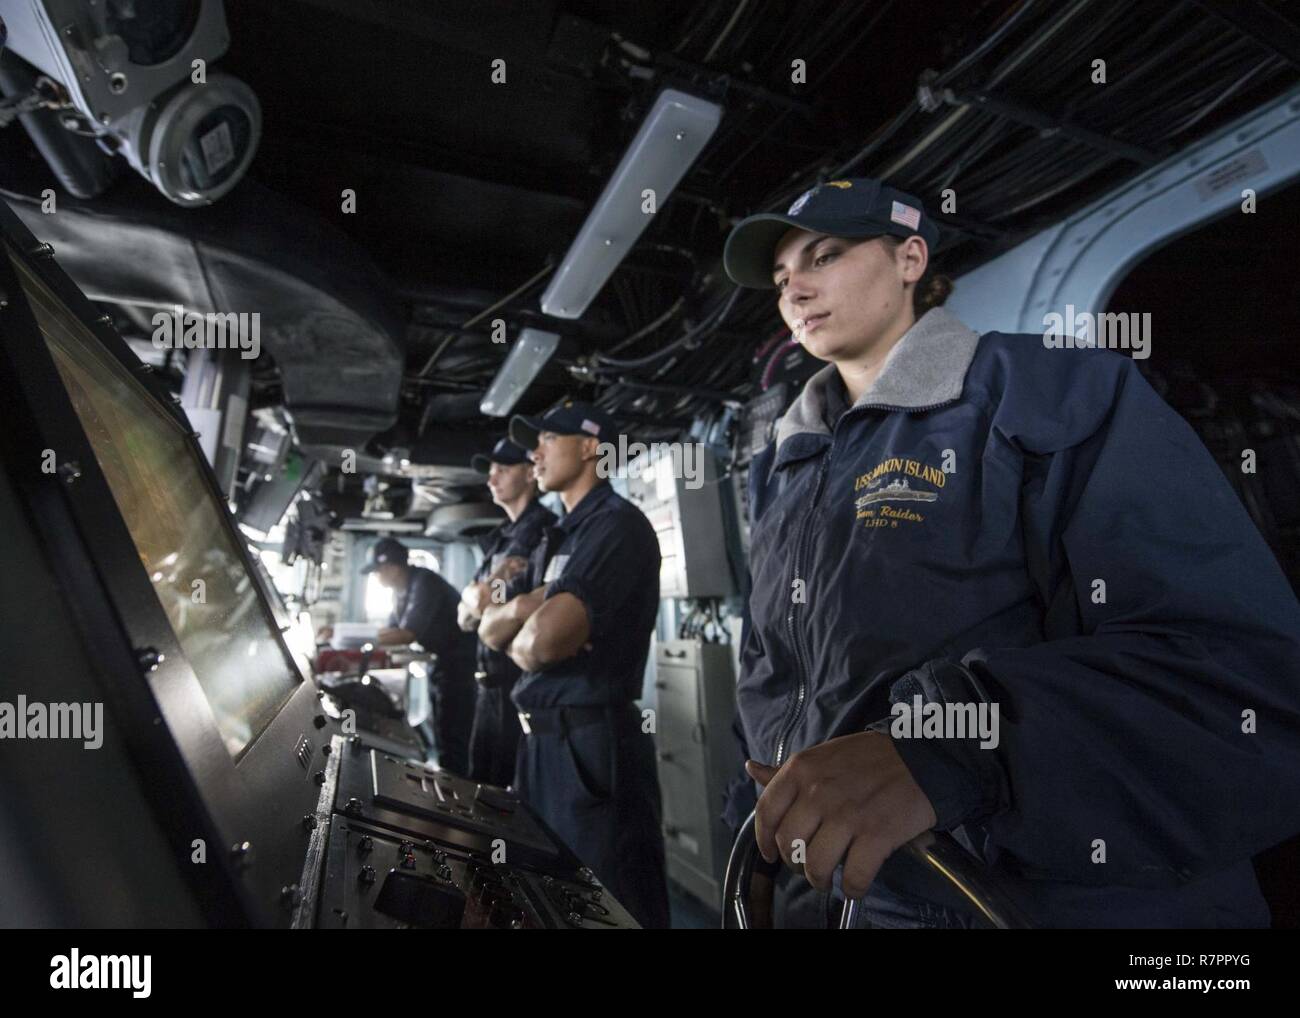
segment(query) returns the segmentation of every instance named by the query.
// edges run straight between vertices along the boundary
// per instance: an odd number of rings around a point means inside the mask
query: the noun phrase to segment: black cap
[[[528,450],[536,449],[539,432],[548,431],[564,435],[588,435],[603,441],[612,440],[617,433],[614,423],[606,413],[593,405],[585,402],[565,401],[536,418],[516,415],[511,420],[509,428],[511,442]]]
[[[731,279],[742,286],[760,289],[774,289],[773,266],[776,244],[791,226],[836,237],[863,239],[886,234],[904,238],[914,235],[923,237],[932,254],[938,239],[938,229],[918,199],[872,178],[849,178],[825,182],[805,192],[793,202],[785,214],[766,213],[750,216],[738,224],[728,237],[724,252],[724,266]]]
[[[495,463],[503,465],[516,465],[529,462],[526,451],[508,438],[502,438],[494,446],[490,454],[486,455],[478,454],[471,458],[471,467],[477,472],[483,474],[489,473],[491,464]]]
[[[382,537],[369,548],[366,562],[361,571],[364,575],[370,573],[383,564],[390,563],[405,565],[408,560],[408,549],[399,541],[391,537]]]

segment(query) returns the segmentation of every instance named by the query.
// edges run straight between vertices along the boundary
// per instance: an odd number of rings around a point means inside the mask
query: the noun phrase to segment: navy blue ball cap
[[[756,214],[741,221],[728,236],[724,252],[724,267],[730,278],[740,286],[772,290],[775,249],[781,237],[792,227],[836,237],[863,239],[887,234],[902,238],[918,235],[924,239],[932,255],[938,240],[938,229],[917,198],[872,178],[850,178],[825,182],[805,192],[793,202],[785,214],[773,213]]]
[[[492,463],[503,465],[517,465],[529,462],[525,449],[517,445],[508,438],[502,438],[494,446],[489,455],[477,454],[471,458],[471,466],[477,473],[488,474]]]
[[[406,564],[408,560],[408,549],[399,541],[391,537],[382,537],[370,547],[367,556],[367,561],[360,571],[364,574],[371,573],[381,565],[388,563]]]
[[[509,430],[511,442],[528,450],[537,448],[539,434],[544,431],[565,435],[588,435],[603,441],[612,441],[617,434],[617,429],[612,419],[602,410],[587,402],[566,401],[551,408],[538,418],[516,415],[511,419]]]

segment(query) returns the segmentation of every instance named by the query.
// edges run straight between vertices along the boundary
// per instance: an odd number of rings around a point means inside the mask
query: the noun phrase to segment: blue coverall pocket
[[[608,802],[612,797],[611,738],[606,726],[602,724],[591,724],[569,731],[563,740],[570,762],[577,791],[592,805]]]

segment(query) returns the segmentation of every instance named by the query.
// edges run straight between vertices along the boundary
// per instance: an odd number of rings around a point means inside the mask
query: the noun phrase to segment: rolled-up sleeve
[[[583,603],[587,610],[593,641],[602,641],[615,633],[621,615],[634,600],[643,595],[647,584],[652,584],[657,598],[660,557],[658,544],[649,526],[621,525],[615,513],[602,513],[593,517],[584,527],[581,541],[576,543],[559,576],[548,585],[544,596],[548,599],[560,593],[569,593]]]

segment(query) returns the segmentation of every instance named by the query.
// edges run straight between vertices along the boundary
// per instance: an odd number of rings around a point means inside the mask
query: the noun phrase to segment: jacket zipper
[[[820,503],[834,450],[836,437],[841,423],[850,413],[872,409],[907,412],[922,412],[935,409],[956,401],[951,399],[930,405],[919,407],[904,407],[880,404],[868,404],[850,409],[843,414],[832,432],[831,443],[822,457],[812,504],[802,520],[796,538],[793,576],[791,583],[801,578],[801,566],[805,541],[811,519]],[[787,742],[799,720],[807,697],[807,677],[809,669],[805,664],[807,657],[801,638],[802,633],[797,624],[797,604],[792,600],[787,620],[791,643],[794,649],[797,669],[795,695],[782,727],[773,766],[779,768],[784,761]]]
[[[807,693],[805,658],[800,631],[796,620],[798,603],[792,598],[787,619],[791,643],[795,653],[796,671],[796,694],[787,715],[778,744],[774,765],[779,768],[784,760],[787,739],[791,735],[801,713]],[[819,470],[813,501],[808,512],[804,514],[796,537],[793,575],[790,587],[801,578],[801,562],[810,520],[820,501],[834,448],[834,436],[831,445],[823,455]]]

